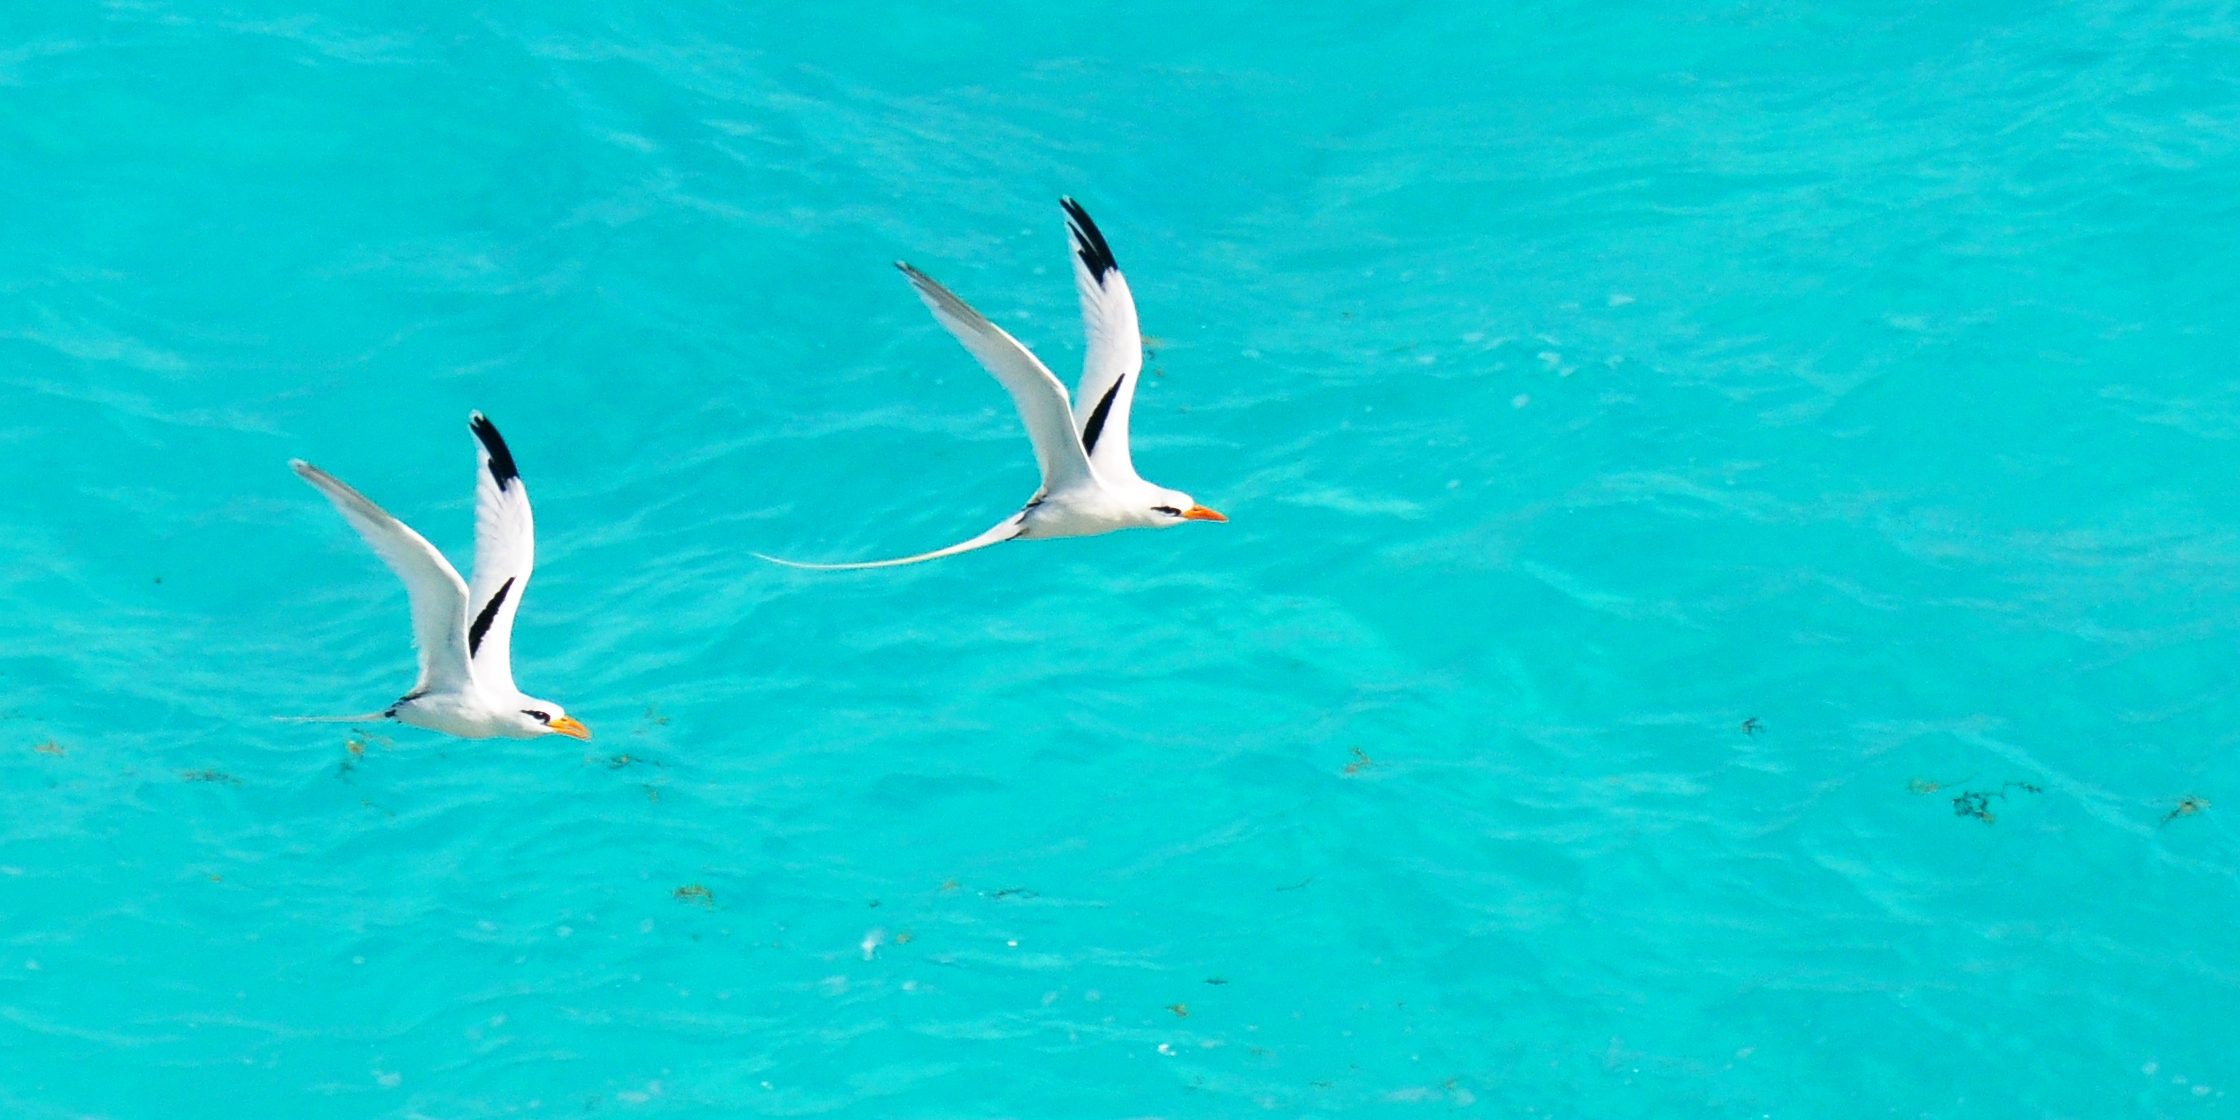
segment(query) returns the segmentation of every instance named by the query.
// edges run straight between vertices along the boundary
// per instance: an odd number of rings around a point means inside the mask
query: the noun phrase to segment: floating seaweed
[[[1741,731],[1747,736],[1752,736],[1763,727],[1757,717],[1747,717],[1740,725]]]
[[[2010,781],[2001,784],[1997,789],[1985,791],[1971,790],[1963,791],[1952,799],[1955,815],[1979,819],[1988,824],[1994,823],[1996,818],[1990,810],[1991,799],[1996,798],[2003,802],[2009,789],[2018,789],[2023,792],[2038,794],[2043,792],[2040,787],[2026,782]]]
[[[393,745],[393,741],[385,736],[361,731],[347,740],[344,747],[352,757],[362,757],[370,747],[379,746],[384,748]]]
[[[1168,1005],[1165,1009],[1170,1011],[1179,1018],[1187,1018],[1189,1014],[1189,1010],[1187,1004],[1179,1003]]]
[[[67,749],[55,740],[50,739],[33,747],[35,753],[59,757],[66,755]]]
[[[205,768],[194,770],[182,771],[180,776],[183,781],[194,782],[214,783],[238,786],[242,784],[239,779],[221,770]]]
[[[1343,773],[1350,776],[1375,766],[1375,762],[1358,745],[1351,749],[1351,760],[1344,765]]]
[[[2183,798],[2161,819],[2161,824],[2166,825],[2179,818],[2194,815],[2210,807],[2210,803],[2206,799],[2190,795]]]
[[[713,898],[712,891],[702,884],[694,883],[677,888],[673,893],[674,899],[680,902],[694,903],[705,909],[713,909]]]

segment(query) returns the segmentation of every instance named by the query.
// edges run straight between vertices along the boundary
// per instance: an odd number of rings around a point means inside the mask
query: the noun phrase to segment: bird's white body
[[[479,688],[406,697],[382,714],[401,723],[464,738],[535,738],[555,733],[546,725],[532,721],[520,714],[522,706],[542,703],[517,692],[512,696],[494,696]]]
[[[1154,512],[1154,507],[1179,500],[1185,510],[1193,504],[1187,496],[1133,478],[1117,483],[1096,479],[1089,483],[1046,492],[1020,512],[1021,528],[1015,539],[1040,539],[1097,535],[1127,528],[1164,528],[1176,523],[1172,517]]]
[[[588,740],[589,732],[554,703],[525,695],[514,684],[510,666],[510,632],[534,565],[534,527],[525,486],[501,437],[485,417],[475,412],[469,427],[478,440],[476,561],[471,586],[425,538],[338,479],[299,459],[290,464],[297,474],[322,492],[407,588],[421,673],[414,687],[384,711],[358,716],[319,718],[330,723],[390,720],[466,738],[533,738],[555,734]]]
[[[897,264],[940,324],[962,343],[1009,392],[1032,441],[1042,477],[1041,488],[1021,510],[972,540],[910,557],[862,563],[812,564],[762,557],[787,566],[827,570],[887,567],[932,560],[1012,540],[1086,536],[1133,528],[1167,528],[1193,520],[1226,520],[1183,493],[1146,482],[1136,473],[1129,451],[1129,415],[1142,364],[1141,336],[1132,295],[1103,236],[1085,212],[1069,198],[1064,201],[1087,342],[1082,378],[1070,405],[1063,385],[1028,349],[934,280],[906,264]]]

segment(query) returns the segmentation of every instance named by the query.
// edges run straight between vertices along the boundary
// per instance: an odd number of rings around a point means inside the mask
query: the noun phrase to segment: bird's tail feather
[[[293,723],[360,723],[381,722],[393,718],[386,712],[379,712],[357,715],[335,716],[278,716],[272,717],[275,721]]]
[[[861,570],[914,564],[987,547],[1016,538],[1023,528],[1023,515],[1015,515],[976,537],[944,548],[912,556],[878,561],[847,563],[811,563],[789,560],[754,552],[757,558],[780,565],[800,569],[826,571]]]

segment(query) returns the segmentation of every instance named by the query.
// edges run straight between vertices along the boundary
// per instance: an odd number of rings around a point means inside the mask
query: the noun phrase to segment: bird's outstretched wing
[[[1091,482],[1095,476],[1077,433],[1063,386],[1032,352],[934,280],[904,262],[896,263],[936,318],[1008,390],[1032,442],[1042,477],[1043,493]]]
[[[405,584],[410,602],[415,643],[419,652],[420,676],[414,692],[464,689],[474,680],[469,662],[465,608],[468,590],[451,564],[418,533],[339,480],[303,460],[291,460],[291,466],[298,475],[323,493],[373,550]]]
[[[510,667],[510,639],[514,621],[532,573],[534,558],[534,529],[529,499],[513,458],[496,427],[477,411],[470,417],[470,429],[478,441],[475,554],[472,577],[467,592],[467,652],[477,678],[495,689],[517,693]]]
[[[1131,460],[1129,437],[1131,407],[1143,364],[1143,347],[1137,312],[1129,287],[1105,239],[1086,211],[1071,197],[1060,199],[1065,212],[1086,339],[1083,370],[1073,403],[1084,451],[1100,477],[1110,480],[1139,479]]]

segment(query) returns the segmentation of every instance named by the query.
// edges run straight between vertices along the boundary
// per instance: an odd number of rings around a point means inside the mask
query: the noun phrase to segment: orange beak
[[[547,726],[556,733],[577,739],[587,741],[592,738],[591,733],[587,727],[571,717],[563,716],[549,722]]]
[[[1194,505],[1180,514],[1184,519],[1215,522],[1225,522],[1229,519],[1220,513],[1202,505]]]

